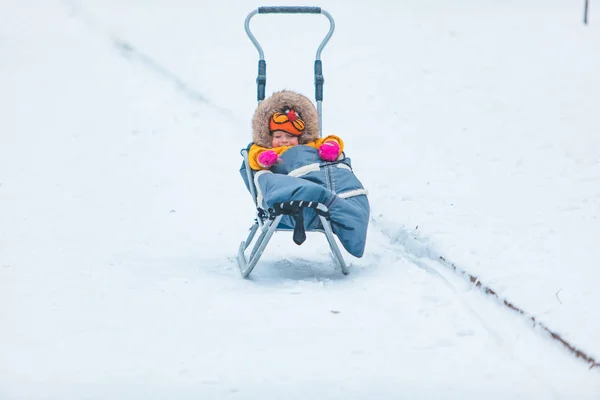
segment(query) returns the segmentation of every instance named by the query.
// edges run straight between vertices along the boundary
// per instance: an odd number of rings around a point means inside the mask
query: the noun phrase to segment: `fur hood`
[[[267,148],[271,148],[271,135],[269,129],[269,121],[275,112],[281,112],[285,107],[294,109],[305,123],[305,129],[298,139],[299,144],[305,144],[313,141],[319,138],[318,114],[316,109],[312,102],[306,97],[296,92],[286,90],[282,90],[273,94],[273,95],[259,103],[252,120],[253,142],[259,146]]]

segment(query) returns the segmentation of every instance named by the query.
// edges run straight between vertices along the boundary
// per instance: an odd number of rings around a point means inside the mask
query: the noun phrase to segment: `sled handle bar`
[[[264,51],[251,31],[249,26],[251,18],[257,14],[321,14],[327,17],[330,23],[330,27],[328,32],[317,49],[314,66],[315,97],[317,104],[317,108],[319,119],[319,133],[322,134],[322,107],[324,79],[322,69],[321,53],[333,34],[335,27],[335,23],[332,15],[320,7],[302,6],[264,6],[254,10],[249,13],[245,20],[245,29],[246,33],[256,48],[259,54],[257,84],[257,101],[259,102],[265,99],[266,75],[266,62],[264,58]]]
[[[264,6],[258,8],[258,14],[277,13],[285,13],[289,14],[296,13],[301,13],[320,14],[322,11],[320,7],[300,6]]]

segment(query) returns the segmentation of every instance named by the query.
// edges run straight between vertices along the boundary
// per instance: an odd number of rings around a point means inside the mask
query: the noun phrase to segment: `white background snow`
[[[591,1],[589,26],[583,26],[583,0],[342,1],[258,3],[247,1],[127,0],[2,0],[0,10],[0,399],[388,399],[407,398],[506,399],[600,399],[600,367],[592,369],[528,321],[477,290],[437,260],[440,255],[473,275],[594,358],[600,360],[600,50],[600,6]],[[299,248],[286,233],[276,234],[249,280],[241,279],[234,256],[253,221],[254,207],[239,175],[240,151],[251,140],[250,121],[256,102],[257,53],[242,28],[247,13],[261,5],[320,5],[336,18],[336,32],[322,54],[325,78],[324,131],[343,137],[357,176],[369,190],[372,214],[365,257],[348,259],[352,273],[345,277],[334,267],[323,235],[314,234]],[[250,25],[266,52],[268,93],[286,88],[314,95],[312,67],[317,46],[329,27],[325,17],[258,15]]]

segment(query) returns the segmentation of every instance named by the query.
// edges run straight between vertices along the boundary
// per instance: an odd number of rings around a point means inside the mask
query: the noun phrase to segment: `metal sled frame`
[[[249,164],[247,150],[242,150],[249,188],[257,210],[255,222],[250,229],[247,239],[241,242],[238,250],[237,259],[241,274],[244,278],[248,277],[258,262],[273,234],[277,231],[293,231],[290,229],[277,228],[285,213],[285,206],[295,202],[282,203],[278,205],[277,210],[269,210],[265,212],[257,200],[257,190],[254,184],[253,172]],[[318,7],[288,6],[275,6],[271,7],[261,7],[249,13],[245,21],[245,31],[259,53],[257,84],[257,100],[259,104],[265,98],[266,74],[266,64],[263,50],[250,30],[249,24],[252,17],[257,14],[321,14],[326,16],[330,23],[330,28],[317,50],[314,66],[315,92],[319,122],[319,132],[322,133],[322,107],[324,78],[322,72],[321,52],[331,37],[335,28],[334,20],[328,12]],[[296,207],[309,207],[314,209],[320,219],[323,229],[308,230],[308,232],[320,232],[325,234],[333,257],[345,276],[349,273],[348,267],[336,242],[329,217],[329,210],[325,204],[313,202],[300,202]],[[246,256],[246,251],[255,238],[259,229],[260,231],[248,258]]]

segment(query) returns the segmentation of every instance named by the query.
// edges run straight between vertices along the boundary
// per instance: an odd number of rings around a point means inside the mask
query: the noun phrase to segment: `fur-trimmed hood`
[[[271,143],[272,139],[269,129],[269,121],[275,112],[282,112],[284,108],[290,108],[294,110],[298,113],[305,124],[305,129],[298,138],[299,144],[305,144],[313,141],[319,138],[318,114],[316,109],[312,102],[305,96],[295,92],[287,90],[282,90],[273,94],[273,95],[259,103],[252,120],[253,138],[253,142],[259,146],[267,148],[272,148]]]

